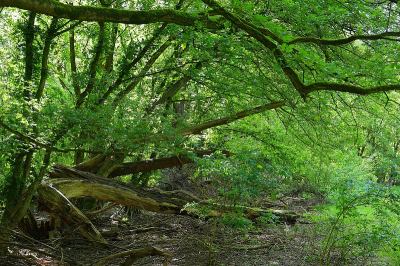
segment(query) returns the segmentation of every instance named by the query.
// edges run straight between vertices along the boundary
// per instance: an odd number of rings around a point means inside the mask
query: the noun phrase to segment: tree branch
[[[304,89],[305,93],[307,94],[311,93],[315,91],[334,91],[345,92],[362,95],[366,95],[380,92],[393,91],[400,90],[400,84],[394,85],[386,85],[370,87],[364,87],[346,84],[331,83],[325,82],[318,82],[305,86]]]
[[[198,22],[205,27],[213,29],[219,29],[223,27],[216,22],[208,18],[205,14],[193,13],[188,13],[171,9],[159,9],[140,11],[136,11],[101,7],[83,6],[75,6],[64,4],[54,0],[2,0],[0,3],[0,7],[14,7],[39,13],[59,18],[64,18],[74,20],[86,21],[109,22],[128,24],[149,24],[159,22],[169,22],[185,26],[195,26],[196,22]]]
[[[383,39],[395,41],[399,41],[396,39],[391,39],[387,37],[400,37],[400,32],[384,32],[384,33],[372,35],[355,35],[347,38],[339,39],[326,40],[322,39],[307,37],[297,38],[289,42],[288,44],[305,43],[309,42],[321,45],[341,45],[345,44],[350,43],[356,40],[378,40]]]
[[[285,102],[275,102],[266,105],[257,107],[250,110],[239,112],[232,116],[226,117],[219,119],[203,123],[202,124],[186,128],[177,131],[174,133],[180,135],[185,136],[191,134],[197,134],[201,133],[201,131],[218,126],[231,123],[231,122],[256,114],[261,113],[268,110],[275,109],[285,106]]]
[[[154,52],[140,72],[138,76],[122,91],[117,94],[113,102],[113,106],[116,107],[125,96],[130,93],[145,76],[147,72],[148,72],[158,59],[167,49],[172,43],[173,40],[176,39],[176,36],[170,36],[167,41],[160,46],[157,51]]]
[[[165,103],[167,100],[171,98],[181,90],[181,88],[185,86],[191,79],[191,77],[187,75],[184,75],[184,76],[169,87],[160,98],[160,99],[153,104],[150,109],[152,110],[156,107],[154,106]],[[202,63],[200,62],[198,62],[195,67],[196,70],[200,70],[202,67]]]
[[[93,57],[93,59],[90,65],[89,71],[90,75],[90,78],[86,88],[79,96],[76,103],[76,108],[80,108],[83,103],[84,103],[85,97],[87,97],[93,90],[95,85],[95,81],[97,72],[97,67],[99,63],[101,54],[102,54],[104,47],[105,35],[104,37],[105,30],[105,26],[103,22],[100,22],[99,25],[100,27],[99,34],[96,47],[96,51]]]
[[[144,138],[133,140],[132,144],[138,144],[143,143],[154,142],[162,140],[166,140],[178,135],[181,136],[185,136],[193,134],[199,134],[204,130],[222,125],[228,124],[232,122],[246,117],[252,115],[260,113],[268,110],[275,109],[279,108],[285,105],[285,102],[275,102],[262,106],[257,107],[250,110],[239,112],[232,116],[225,117],[220,119],[214,120],[197,125],[181,129],[169,134],[154,135]]]
[[[95,264],[95,266],[99,266],[103,265],[108,262],[115,259],[122,258],[129,256],[129,260],[130,258],[132,260],[132,264],[128,264],[131,265],[137,260],[144,257],[151,256],[161,256],[168,257],[172,256],[172,255],[157,248],[150,246],[148,246],[142,249],[135,249],[112,255],[104,258]],[[122,264],[125,265],[129,265],[127,264]]]
[[[48,64],[52,41],[54,40],[55,36],[58,19],[57,18],[53,18],[50,26],[47,32],[44,45],[42,56],[41,68],[41,72],[39,85],[36,94],[36,99],[37,99],[39,103],[44,93],[44,90],[48,75]]]
[[[184,164],[193,163],[193,160],[184,155],[177,155],[179,156],[174,156],[166,158],[155,159],[145,160],[146,161],[130,162],[124,163],[120,166],[113,170],[108,176],[110,178],[142,172],[146,172],[178,166]],[[211,154],[216,151],[204,151],[200,152],[196,152],[196,157],[203,157]],[[224,151],[223,154],[228,157],[232,155],[229,151]]]
[[[303,98],[305,98],[304,85],[295,71],[290,66],[282,52],[274,42],[270,40],[272,32],[270,32],[265,29],[256,26],[248,22],[228,11],[215,0],[202,0],[205,4],[214,9],[226,19],[230,21],[239,28],[240,28],[246,32],[252,37],[256,39],[259,42],[265,47],[271,51],[281,69],[288,78],[294,87]],[[275,36],[276,41],[280,43],[283,41]]]
[[[156,29],[151,38],[147,41],[142,49],[137,55],[135,59],[124,67],[121,70],[118,77],[115,82],[111,85],[103,96],[98,100],[97,105],[100,105],[104,103],[111,93],[115,91],[123,82],[124,77],[128,74],[131,69],[144,57],[149,49],[153,46],[155,41],[161,34],[165,29],[167,27],[168,23],[163,23],[163,24],[160,28]]]

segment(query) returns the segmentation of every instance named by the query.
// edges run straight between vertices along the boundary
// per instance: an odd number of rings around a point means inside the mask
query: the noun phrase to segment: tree
[[[394,30],[399,17],[397,4],[393,1],[294,1],[222,1],[206,0],[187,3],[183,1],[164,2],[147,0],[134,3],[100,1],[100,5],[88,0],[85,5],[69,4],[52,0],[3,0],[1,18],[1,87],[1,110],[0,123],[3,139],[1,160],[8,166],[3,170],[6,207],[2,217],[2,224],[7,229],[15,227],[23,217],[49,166],[56,162],[83,167],[86,171],[105,177],[115,177],[115,171],[129,161],[139,161],[144,157],[167,157],[189,150],[223,148],[223,141],[207,144],[207,135],[198,135],[208,129],[235,123],[238,119],[273,109],[277,110],[274,114],[285,123],[293,117],[311,121],[324,115],[328,118],[338,104],[346,107],[343,92],[358,95],[377,94],[378,101],[397,100],[400,87],[397,74],[399,32]],[[320,128],[303,130],[302,122],[296,124],[312,140],[318,139]],[[332,123],[323,129],[336,129]],[[5,229],[3,237],[9,237]]]

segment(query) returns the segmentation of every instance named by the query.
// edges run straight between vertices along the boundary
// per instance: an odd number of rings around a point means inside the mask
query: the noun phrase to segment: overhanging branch
[[[174,132],[170,134],[166,134],[154,135],[144,138],[133,140],[132,144],[136,144],[156,142],[158,141],[170,139],[176,136],[185,136],[193,134],[199,134],[203,131],[207,129],[216,127],[222,125],[228,124],[234,121],[256,114],[261,113],[265,111],[279,108],[284,106],[286,102],[274,102],[269,104],[262,106],[257,107],[250,110],[239,112],[234,115],[215,120],[214,120],[197,125],[181,129]]]
[[[356,40],[379,40],[384,39],[394,41],[400,41],[397,39],[391,39],[388,37],[400,37],[400,32],[384,32],[384,33],[372,35],[355,35],[347,38],[339,39],[326,40],[322,39],[307,37],[297,38],[292,41],[291,41],[287,44],[306,43],[313,43],[321,45],[341,45],[350,43]]]
[[[313,92],[316,91],[332,91],[345,92],[362,95],[366,95],[381,92],[393,91],[400,90],[400,84],[388,85],[377,86],[369,87],[364,87],[346,84],[342,84],[325,82],[317,82],[319,83],[314,83],[304,87],[304,91],[308,94]]]
[[[275,102],[262,106],[260,106],[250,110],[239,112],[232,116],[226,117],[219,119],[203,123],[202,124],[186,128],[177,131],[174,133],[180,135],[184,136],[192,134],[198,134],[202,132],[204,130],[218,126],[228,124],[234,121],[244,118],[248,116],[254,115],[268,110],[275,109],[285,106],[285,102]]]
[[[251,23],[246,21],[243,19],[230,12],[221,5],[215,0],[202,0],[204,3],[215,10],[226,19],[230,21],[239,28],[240,28],[249,34],[250,36],[254,38],[259,42],[265,47],[270,50],[284,73],[301,96],[305,99],[304,85],[295,71],[290,65],[287,61],[283,53],[274,42],[270,40],[272,32],[270,32],[265,29],[258,27]],[[275,40],[279,43],[283,41],[276,36]]]
[[[222,27],[216,22],[211,20],[203,14],[189,13],[172,9],[160,9],[137,11],[101,7],[83,6],[75,6],[64,4],[54,0],[2,0],[0,3],[0,7],[14,7],[39,13],[59,18],[84,21],[111,22],[127,24],[148,24],[160,22],[168,22],[186,26],[195,26],[197,21],[205,27],[213,29],[219,29]]]
[[[177,166],[184,164],[193,163],[193,160],[184,155],[177,155],[179,156],[174,156],[166,158],[155,159],[145,160],[146,161],[130,162],[124,163],[120,166],[113,170],[107,177],[114,177],[132,174],[142,172],[147,172],[155,170],[169,168]],[[204,151],[202,152],[197,152],[196,155],[198,157],[203,157],[211,154],[216,151]],[[223,151],[223,154],[228,157],[232,155],[229,151]]]

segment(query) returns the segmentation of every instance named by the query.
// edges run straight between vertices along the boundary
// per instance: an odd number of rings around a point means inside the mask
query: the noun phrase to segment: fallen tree
[[[49,211],[52,216],[57,216],[63,220],[68,224],[74,226],[78,226],[82,235],[98,245],[106,244],[106,242],[83,213],[78,210],[68,199],[87,197],[130,207],[137,209],[167,214],[186,215],[197,217],[196,213],[189,212],[184,209],[186,204],[195,202],[201,206],[207,206],[211,207],[209,212],[206,213],[206,218],[222,217],[227,214],[235,212],[239,209],[245,214],[248,219],[254,220],[262,216],[267,213],[271,213],[277,216],[283,221],[293,222],[300,216],[294,212],[287,210],[254,208],[241,206],[225,206],[215,203],[211,203],[206,200],[202,200],[188,192],[182,191],[164,191],[157,189],[147,189],[139,187],[91,173],[82,171],[62,165],[54,165],[52,175],[58,177],[50,180],[51,184],[42,183],[38,191],[39,195],[39,202],[45,210]]]

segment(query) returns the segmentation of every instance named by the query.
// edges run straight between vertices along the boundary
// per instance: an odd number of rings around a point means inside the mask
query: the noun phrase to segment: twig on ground
[[[8,241],[5,241],[1,243],[3,243],[11,246],[15,246],[26,249],[42,254],[56,259],[60,259],[60,256],[58,255],[49,253],[39,249],[35,248],[31,246],[22,244],[20,243]],[[80,266],[83,265],[73,260],[64,258],[64,261],[72,265]],[[0,239],[3,240],[5,239]],[[62,255],[61,258],[63,257]]]
[[[100,266],[112,260],[129,256],[123,265],[131,265],[136,261],[141,258],[148,256],[163,256],[167,258],[171,257],[172,255],[159,249],[154,247],[149,246],[142,249],[136,249],[125,252],[115,254],[104,258],[99,261],[95,266]]]

